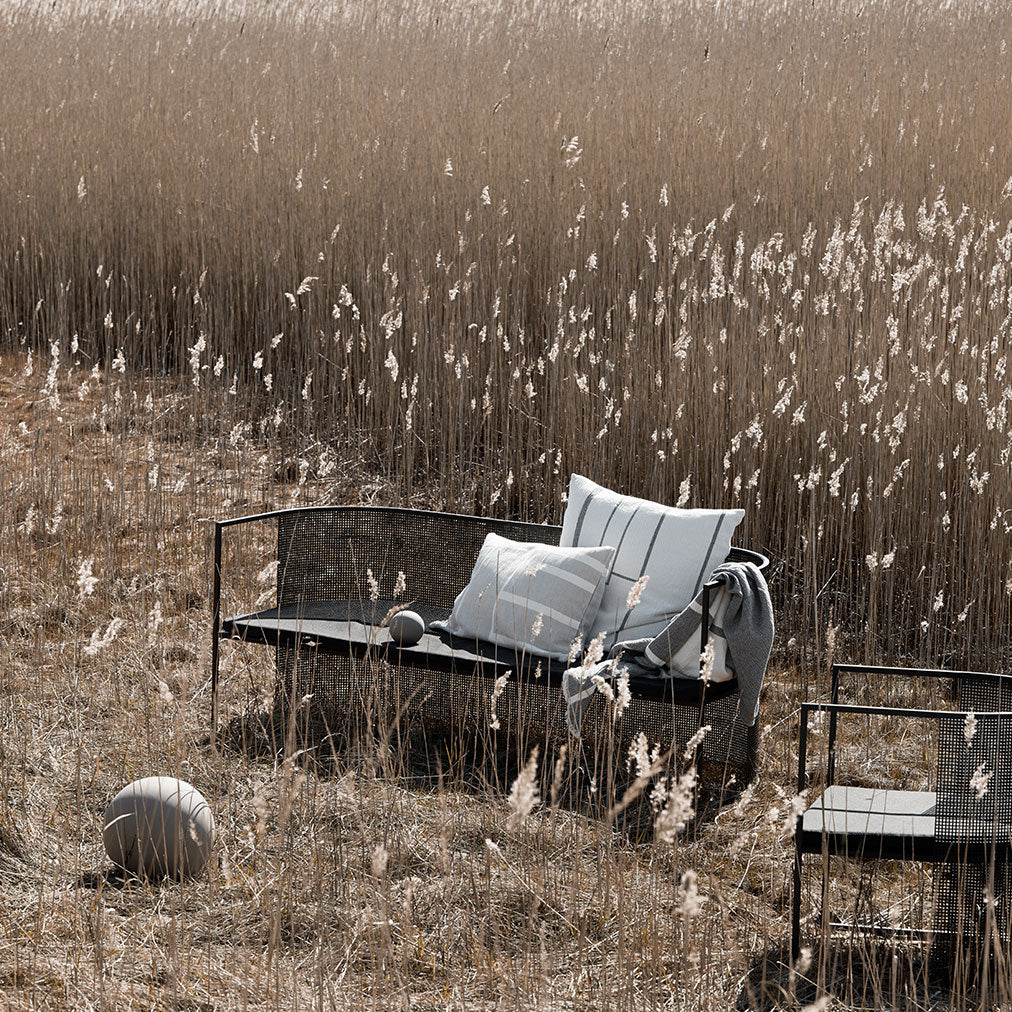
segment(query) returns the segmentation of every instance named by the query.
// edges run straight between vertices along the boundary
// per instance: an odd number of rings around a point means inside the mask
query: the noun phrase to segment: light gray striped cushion
[[[616,552],[612,547],[564,548],[534,543],[515,542],[490,532],[483,543],[468,586],[457,596],[449,620],[432,624],[455,635],[526,649],[528,653],[560,660],[567,659],[572,641],[583,637],[597,613],[603,591],[603,581]]]
[[[575,473],[571,478],[560,544],[566,546],[616,545],[614,565],[607,576],[598,614],[588,631],[588,638],[607,631],[606,646],[632,639],[655,636],[693,601],[711,572],[724,561],[730,549],[733,532],[744,516],[744,510],[680,509],[613,492]],[[649,579],[638,604],[630,611],[626,602],[632,585],[645,574]]]

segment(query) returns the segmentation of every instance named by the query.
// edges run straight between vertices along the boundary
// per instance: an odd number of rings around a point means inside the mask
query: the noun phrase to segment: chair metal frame
[[[993,809],[990,825],[984,825],[971,811],[983,796],[973,797],[968,777],[960,790],[955,779],[967,763],[953,762],[946,752],[949,743],[958,745],[968,716],[973,715],[982,740],[991,741],[992,760],[1000,754],[1000,744],[1012,733],[1012,709],[988,709],[987,704],[970,709],[946,710],[839,703],[841,676],[859,674],[878,676],[947,679],[962,692],[969,686],[998,694],[1000,703],[1007,708],[1012,697],[1012,676],[988,672],[853,664],[832,665],[831,703],[806,702],[801,705],[798,774],[798,795],[808,788],[807,755],[809,717],[814,713],[829,714],[825,792],[796,821],[793,877],[791,951],[793,961],[800,955],[802,863],[804,853],[826,855],[825,877],[830,856],[861,860],[898,860],[941,863],[952,867],[987,866],[987,880],[993,888],[996,861],[1003,867],[1012,853],[1012,818],[1012,778],[1002,775],[987,806]],[[884,832],[886,819],[881,819],[882,833],[867,832],[857,847],[853,836],[823,833],[821,838],[804,830],[805,815],[821,807],[824,823],[829,804],[821,806],[836,784],[838,718],[842,715],[889,716],[939,722],[939,764],[933,832],[918,839]],[[859,929],[874,933],[938,939],[941,929],[888,928],[833,923],[831,929]],[[963,880],[952,876],[950,895],[943,896],[942,905],[950,915],[962,901],[956,893]],[[910,813],[882,808],[881,815],[895,818],[910,818]],[[926,796],[934,792],[916,792]]]

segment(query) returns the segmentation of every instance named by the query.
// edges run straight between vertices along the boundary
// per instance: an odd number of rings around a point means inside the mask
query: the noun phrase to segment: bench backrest
[[[281,515],[278,526],[278,605],[310,600],[368,600],[371,590],[366,572],[371,570],[380,598],[392,599],[399,572],[404,574],[406,589],[400,599],[433,608],[449,610],[460,591],[467,585],[484,539],[490,531],[514,540],[558,545],[561,527],[452,514],[395,508],[343,507],[302,509]]]
[[[426,608],[449,611],[461,590],[467,585],[485,537],[492,532],[513,540],[558,545],[562,527],[447,513],[396,508],[336,506],[307,508],[283,512],[278,519],[278,606],[313,600],[368,600],[371,592],[367,572],[371,570],[381,599],[392,599],[399,573],[404,573],[406,589],[399,599]],[[732,548],[727,560],[752,562],[766,570],[768,559],[746,549]]]

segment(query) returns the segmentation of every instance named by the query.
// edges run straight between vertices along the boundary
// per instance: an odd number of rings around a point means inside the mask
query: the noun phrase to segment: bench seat
[[[381,623],[391,608],[404,603],[381,599],[376,601],[306,601],[223,619],[221,637],[278,646],[293,646],[300,640],[304,649],[319,648],[360,658],[371,656],[394,665],[404,664],[436,671],[493,678],[509,673],[522,680],[543,679],[548,686],[559,687],[568,664],[532,656],[517,649],[450,635],[444,631],[429,629],[416,646],[399,647],[392,642],[388,631]],[[711,683],[704,691],[699,679],[632,676],[628,680],[633,697],[677,705],[690,705],[734,695],[738,690],[737,680]],[[449,612],[429,607],[419,612],[427,624],[448,617]]]

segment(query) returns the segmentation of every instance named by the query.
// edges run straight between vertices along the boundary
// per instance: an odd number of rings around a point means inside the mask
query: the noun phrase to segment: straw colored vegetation
[[[710,1008],[773,1001],[790,1008],[835,995],[829,1007],[966,1007],[924,981],[917,953],[862,949],[862,973],[830,944],[795,973],[785,967],[797,702],[824,689],[825,656],[1005,667],[1012,616],[1009,500],[1012,135],[1009,130],[1012,13],[1005,3],[468,4],[80,8],[16,3],[0,15],[0,822],[0,1005],[53,1008]],[[570,471],[664,502],[745,507],[739,542],[770,554],[780,634],[765,691],[760,781],[735,803],[643,789],[643,835],[615,814],[606,777],[577,804],[547,775],[475,785],[451,764],[442,782],[420,781],[379,729],[335,755],[306,750],[285,728],[238,752],[208,738],[209,518],[289,504],[377,502],[559,521]],[[211,874],[191,884],[154,886],[106,881],[100,826],[105,803],[128,779],[175,772],[204,790],[219,816],[220,844]],[[839,867],[830,900],[900,919],[930,893],[916,872],[899,872],[870,890],[856,869]],[[931,773],[924,737],[907,730],[850,752],[854,774],[871,783]],[[264,658],[228,657],[228,676],[269,694]],[[677,833],[682,802],[699,810]]]

